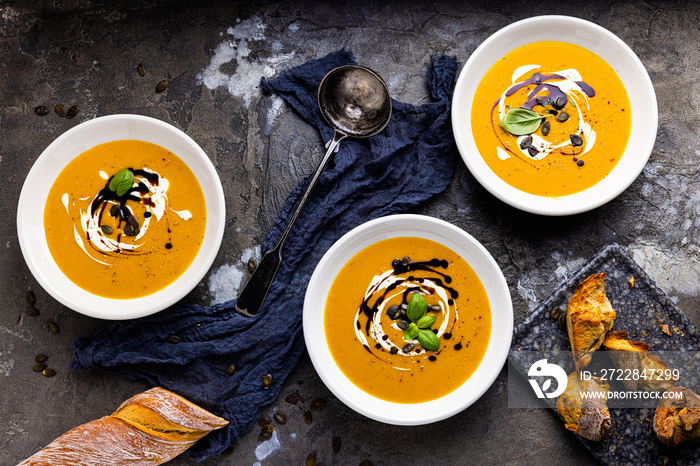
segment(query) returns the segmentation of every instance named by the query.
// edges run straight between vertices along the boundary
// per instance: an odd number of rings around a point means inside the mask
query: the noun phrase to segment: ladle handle
[[[303,208],[321,173],[341,142],[348,135],[336,130],[331,140],[328,144],[328,149],[317,169],[282,235],[274,248],[266,252],[255,271],[241,292],[235,304],[235,310],[241,314],[251,317],[258,313],[266,297],[271,284],[282,260],[282,248],[295,221]]]

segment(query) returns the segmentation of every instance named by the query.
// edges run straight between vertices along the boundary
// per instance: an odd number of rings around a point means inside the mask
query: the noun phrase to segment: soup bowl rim
[[[592,210],[614,199],[633,183],[646,165],[655,144],[658,122],[658,109],[656,95],[650,77],[641,61],[630,47],[620,38],[608,30],[594,23],[578,18],[560,15],[543,15],[521,20],[504,27],[487,38],[471,55],[460,73],[455,86],[451,113],[453,132],[459,152],[465,164],[479,183],[498,199],[520,210],[541,215],[554,216],[572,215]],[[632,123],[629,141],[617,164],[609,174],[596,184],[582,191],[568,195],[555,197],[540,196],[522,191],[508,184],[494,173],[481,156],[475,142],[471,125],[471,108],[475,92],[484,75],[499,58],[520,46],[546,40],[566,42],[581,46],[596,54],[610,65],[620,78],[630,99],[630,110]]]
[[[513,309],[509,290],[500,268],[486,249],[473,237],[463,230],[445,221],[428,216],[411,214],[398,214],[372,220],[353,229],[334,243],[319,262],[310,280],[305,296],[303,312],[303,326],[305,342],[314,367],[328,389],[344,403],[357,412],[377,421],[395,425],[420,425],[436,422],[461,412],[480,398],[496,379],[506,360],[512,338],[513,322]],[[453,391],[434,400],[417,403],[400,403],[383,400],[357,387],[341,370],[333,359],[325,335],[325,303],[330,287],[341,268],[355,255],[364,248],[384,239],[409,236],[426,238],[443,244],[464,258],[479,276],[489,299],[492,315],[492,325],[489,343],[483,358],[474,373],[463,383]]]
[[[174,304],[194,289],[208,271],[215,259],[222,241],[225,224],[225,198],[219,177],[210,159],[197,143],[185,133],[174,126],[158,119],[140,115],[124,114],[112,114],[85,121],[64,132],[48,145],[34,163],[25,180],[19,198],[17,216],[18,239],[23,256],[34,278],[47,293],[63,305],[77,312],[91,317],[110,320],[122,320],[143,317],[156,313]],[[162,146],[176,155],[193,171],[203,191],[207,210],[206,230],[202,244],[192,263],[175,281],[162,289],[143,297],[124,299],[108,298],[91,293],[74,284],[60,269],[50,253],[45,235],[44,222],[44,210],[48,193],[56,178],[66,165],[86,150],[103,143],[126,139],[146,141]]]

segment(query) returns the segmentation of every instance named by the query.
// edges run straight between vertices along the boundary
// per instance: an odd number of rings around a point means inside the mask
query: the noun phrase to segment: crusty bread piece
[[[581,396],[581,392],[600,393],[609,391],[609,384],[599,379],[581,380],[580,372],[573,372],[568,377],[567,387],[563,394],[558,397],[556,405],[557,410],[564,418],[566,428],[589,440],[600,441],[609,432],[611,425],[611,420],[605,399],[599,398],[585,398]]]
[[[676,385],[677,381],[667,377],[670,368],[665,361],[651,354],[647,343],[628,340],[628,333],[624,331],[609,331],[602,344],[603,348],[611,353],[611,358],[617,369],[633,371],[637,370],[639,374],[645,374],[636,379],[625,377],[622,381],[627,390],[636,391],[640,390],[653,391],[666,390]]]
[[[214,415],[172,392],[156,387],[133,397],[123,403],[113,414],[77,427],[65,433],[34,455],[17,466],[87,466],[158,465],[168,461],[186,450],[198,440],[211,431],[225,426],[229,422]]]
[[[683,387],[676,387],[668,390],[667,393],[672,392],[679,392],[683,394],[682,399],[672,398],[662,398],[659,403],[655,413],[653,425],[654,431],[661,442],[672,446],[676,446],[685,441],[700,442],[700,397],[691,390]]]
[[[566,313],[567,330],[577,371],[583,369],[590,363],[592,352],[596,350],[601,346],[606,334],[612,327],[616,314],[606,296],[605,289],[605,281],[606,273],[600,273],[591,276],[578,285],[573,296],[569,301]]]

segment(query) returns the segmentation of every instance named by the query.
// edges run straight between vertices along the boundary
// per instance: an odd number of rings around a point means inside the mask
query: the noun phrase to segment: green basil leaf
[[[420,330],[415,323],[411,323],[404,331],[404,340],[409,341],[415,339],[419,334]]]
[[[436,320],[435,316],[429,315],[425,315],[416,323],[419,329],[427,329],[431,327],[435,322]]]
[[[432,351],[437,351],[439,348],[439,340],[437,336],[430,330],[420,330],[417,336],[418,341],[425,350]]]
[[[122,196],[128,192],[133,186],[133,172],[128,169],[122,169],[113,176],[109,183],[109,189],[117,194],[117,196]]]
[[[500,122],[500,126],[507,132],[517,136],[532,134],[539,128],[546,116],[524,108],[516,108],[508,111]]]
[[[407,314],[408,318],[413,322],[416,322],[426,315],[427,309],[427,304],[423,296],[419,292],[414,292],[411,296],[408,303]]]

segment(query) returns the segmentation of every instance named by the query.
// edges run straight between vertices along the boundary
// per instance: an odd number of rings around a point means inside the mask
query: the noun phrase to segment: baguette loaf
[[[578,285],[573,296],[569,301],[566,313],[567,330],[577,371],[586,367],[591,361],[592,353],[600,347],[607,333],[612,327],[616,314],[606,296],[605,287],[605,281],[606,273],[600,273],[591,276]]]
[[[612,331],[607,333],[602,345],[605,350],[611,352],[611,358],[617,369],[633,371],[643,375],[637,378],[625,378],[621,381],[627,390],[636,391],[640,390],[653,391],[666,390],[675,386],[677,381],[667,376],[670,371],[668,364],[663,360],[651,354],[649,346],[643,342],[629,340],[627,331]]]
[[[691,390],[683,387],[676,387],[668,390],[667,392],[682,393],[682,398],[664,398],[660,400],[654,417],[653,426],[655,432],[660,441],[674,447],[683,442],[700,442],[700,397]]]
[[[569,375],[566,389],[562,395],[558,397],[556,404],[557,411],[564,417],[566,428],[589,440],[601,441],[611,428],[611,418],[605,399],[601,396],[594,396],[609,391],[609,385],[604,381],[593,378],[589,380],[581,380],[580,373],[574,372]],[[592,396],[586,398],[581,395],[585,392]]]
[[[87,466],[158,465],[166,462],[183,452],[211,431],[225,426],[229,422],[214,415],[172,392],[156,387],[133,397],[126,401],[111,415],[79,426],[65,433],[41,450],[17,466]]]

